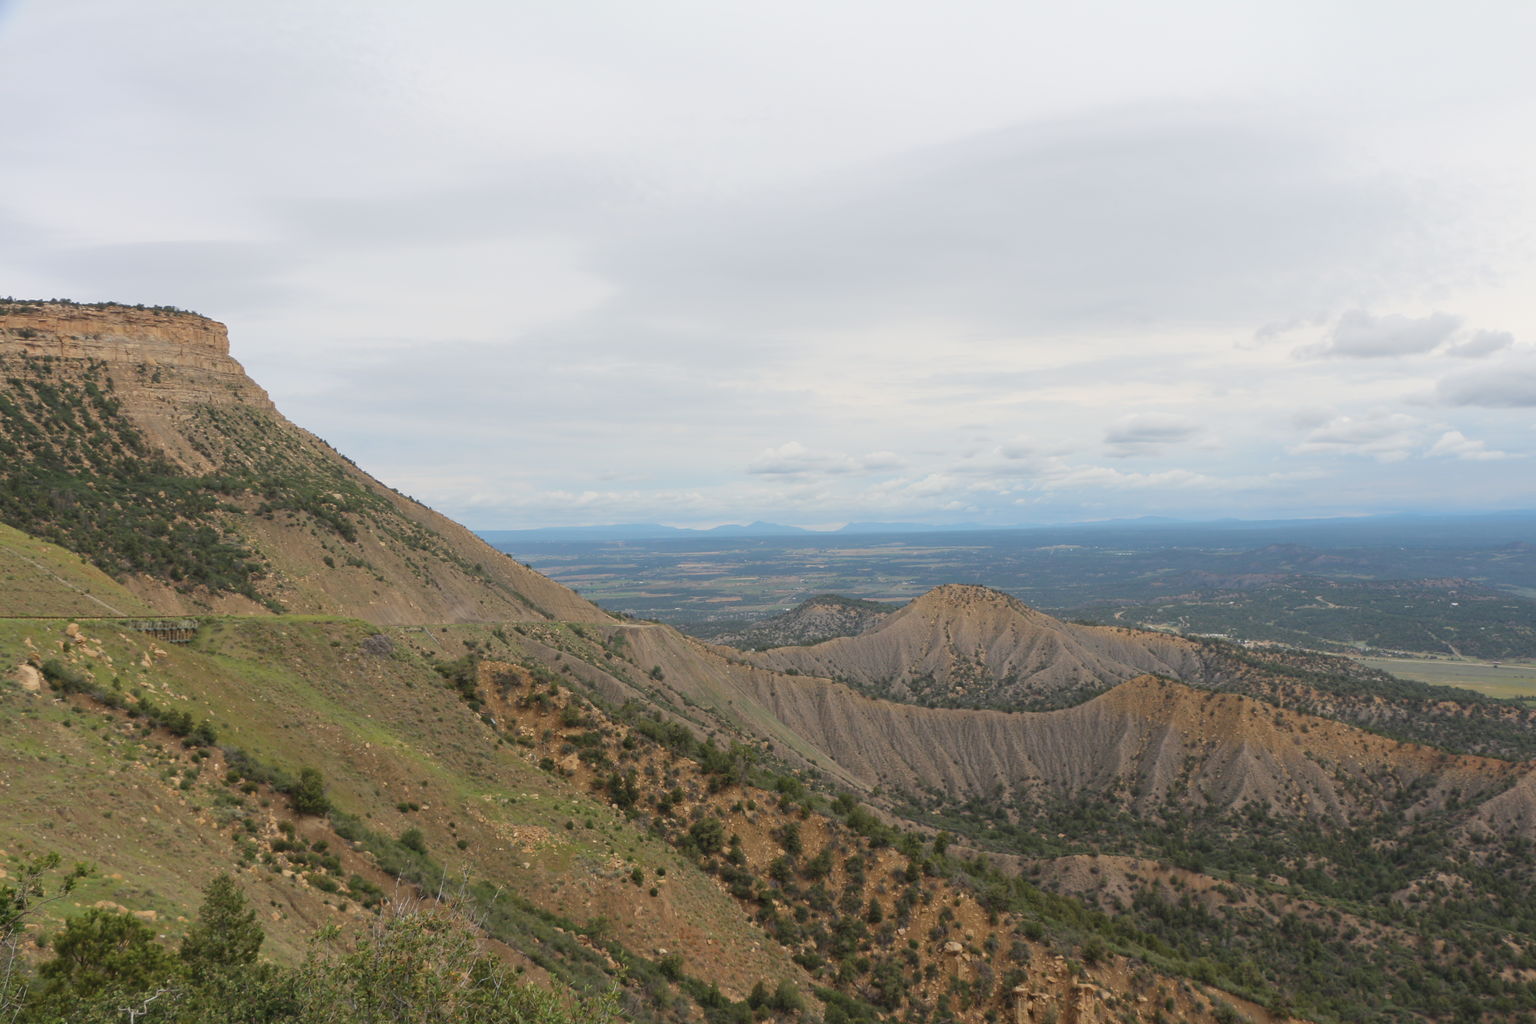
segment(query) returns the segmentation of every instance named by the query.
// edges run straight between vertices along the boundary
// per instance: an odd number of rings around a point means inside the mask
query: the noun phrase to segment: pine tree
[[[83,1004],[94,1001],[104,1004],[131,996],[149,994],[174,977],[174,959],[154,941],[155,932],[130,914],[93,907],[70,920],[50,944],[54,956],[39,966],[41,1011],[34,1019],[51,1020],[62,1010],[70,1010],[62,1019],[89,1020]]]
[[[324,778],[320,771],[312,767],[301,768],[299,780],[289,795],[295,813],[304,816],[317,816],[325,814],[331,809],[325,793]]]
[[[264,940],[264,934],[256,919],[256,914],[231,876],[225,873],[214,878],[203,890],[204,898],[196,920],[183,939],[180,950],[181,958],[195,969],[232,969],[253,963]]]

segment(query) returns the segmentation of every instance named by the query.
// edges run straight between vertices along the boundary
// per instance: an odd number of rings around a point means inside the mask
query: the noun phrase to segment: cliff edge
[[[570,591],[484,544],[468,530],[371,478],[316,437],[289,422],[231,356],[228,332],[220,322],[176,309],[6,300],[0,311],[0,521],[76,552],[166,613],[281,611],[355,616],[378,624],[559,619],[600,623],[611,617]]]

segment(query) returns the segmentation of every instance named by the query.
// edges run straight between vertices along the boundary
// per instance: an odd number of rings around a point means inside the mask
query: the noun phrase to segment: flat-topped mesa
[[[69,363],[98,361],[111,367],[118,390],[137,391],[141,399],[183,407],[188,403],[226,404],[234,402],[272,409],[270,397],[247,376],[242,366],[230,356],[226,325],[198,314],[171,309],[102,304],[0,301],[0,356],[44,357]]]
[[[215,320],[169,308],[0,300],[0,522],[66,547],[115,579],[142,606],[172,616],[207,613],[249,614],[264,608],[363,618],[382,625],[553,619],[609,624],[610,615],[490,547],[469,531],[381,484],[283,416],[228,352],[227,329]]]

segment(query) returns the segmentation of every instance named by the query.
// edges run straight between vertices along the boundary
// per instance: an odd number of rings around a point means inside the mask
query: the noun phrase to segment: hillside
[[[21,616],[49,616],[152,615],[155,611],[148,603],[75,554],[27,535],[11,527],[0,524],[0,617]]]
[[[1526,709],[1393,680],[1313,655],[1270,651],[1258,657],[1201,643],[1209,685],[1250,690],[1264,699],[1141,675],[1081,704],[1042,713],[929,707],[880,700],[829,679],[769,672],[752,656],[690,640],[663,626],[619,626],[628,660],[653,672],[612,692],[724,721],[769,743],[769,749],[870,797],[889,812],[948,831],[974,856],[1068,896],[1089,900],[1119,921],[1208,964],[1206,978],[1240,991],[1286,992],[1281,1003],[1329,1021],[1394,1020],[1382,998],[1434,1020],[1501,1020],[1529,1000],[1527,971],[1536,966],[1536,916],[1529,905],[1533,762],[1456,754],[1349,725],[1354,717],[1420,733],[1454,736],[1456,728],[1504,730],[1504,747],[1529,750],[1532,730]],[[1467,968],[1451,971],[1419,954],[1428,943]],[[1331,718],[1296,710],[1311,705]]]
[[[161,613],[279,611],[357,616],[383,624],[526,619],[606,621],[607,614],[481,542],[469,531],[375,481],[314,436],[288,422],[230,356],[225,325],[190,313],[114,306],[6,302],[0,310],[0,521],[75,551]]]
[[[921,706],[1000,710],[1045,710],[1075,706],[1141,674],[1161,674],[1203,689],[1243,694],[1289,710],[1328,718],[1404,740],[1506,759],[1536,758],[1536,710],[1469,692],[1400,680],[1339,657],[1272,647],[1250,648],[1207,638],[1188,638],[1146,630],[1065,623],[1003,594],[980,586],[940,586],[852,636],[804,646],[781,646],[727,656],[775,672],[831,678],[874,697]]]
[[[932,706],[967,707],[1047,708],[1076,703],[1119,682],[1150,671],[1183,677],[1201,672],[1199,647],[1179,638],[1133,630],[1069,625],[1028,607],[1012,597],[979,586],[949,585],[935,588],[859,634],[801,648],[776,648],[747,655],[747,660],[768,669],[839,679],[877,697]]]
[[[825,677],[778,674],[660,626],[616,626],[626,658],[637,666],[656,665],[662,673],[595,680],[590,685],[616,700],[638,700],[707,715],[861,792],[882,792],[899,800],[985,801],[998,807],[1039,806],[1064,800],[1105,799],[1143,815],[1205,809],[1234,813],[1254,805],[1277,817],[1342,823],[1373,816],[1389,804],[1414,814],[1489,798],[1515,785],[1520,763],[1495,758],[1460,755],[1385,737],[1336,720],[1299,712],[1245,695],[1197,688],[1160,677],[1141,674],[1079,705],[1043,712],[924,707],[873,697]]]
[[[465,886],[492,947],[536,978],[580,988],[620,984],[626,1020],[735,1021],[759,988],[782,994],[785,1018],[848,1019],[850,1015],[943,1012],[970,1022],[1033,1003],[1093,1021],[1148,997],[1188,1020],[1209,1021],[1235,1002],[1262,1021],[1269,1015],[1217,990],[1141,969],[1110,950],[1103,937],[1116,934],[1107,918],[1074,916],[1034,887],[984,872],[977,877],[1010,890],[1009,905],[980,906],[961,865],[882,825],[854,800],[818,798],[798,777],[761,766],[747,746],[702,745],[644,708],[607,709],[573,692],[539,656],[554,644],[572,661],[627,674],[636,667],[612,640],[578,624],[523,627],[543,639],[481,626],[386,631],[352,620],[262,615],[209,620],[188,646],[164,645],[109,621],[0,621],[0,650],[35,653],[49,681],[39,689],[0,683],[0,708],[11,724],[0,752],[6,814],[0,817],[0,848],[12,855],[59,849],[96,867],[60,910],[69,916],[93,907],[130,911],[169,944],[185,932],[201,885],[226,870],[261,911],[270,956],[293,963],[318,927],[361,923],[402,884]],[[319,774],[329,812],[300,813],[294,780],[306,768]],[[1079,943],[1091,941],[1091,964],[1067,962]],[[1059,923],[1042,933],[1040,914]]]
[[[832,594],[824,594],[809,598],[790,610],[754,623],[750,627],[705,633],[695,630],[695,634],[714,642],[744,649],[812,645],[836,638],[855,635],[873,628],[896,610],[896,605],[850,598]]]

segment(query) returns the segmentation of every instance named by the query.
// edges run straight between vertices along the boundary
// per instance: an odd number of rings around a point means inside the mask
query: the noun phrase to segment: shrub
[[[294,813],[303,816],[317,816],[326,814],[330,809],[330,804],[325,793],[325,785],[323,776],[319,770],[312,767],[304,767],[300,772],[299,778],[290,791],[289,795]]]

